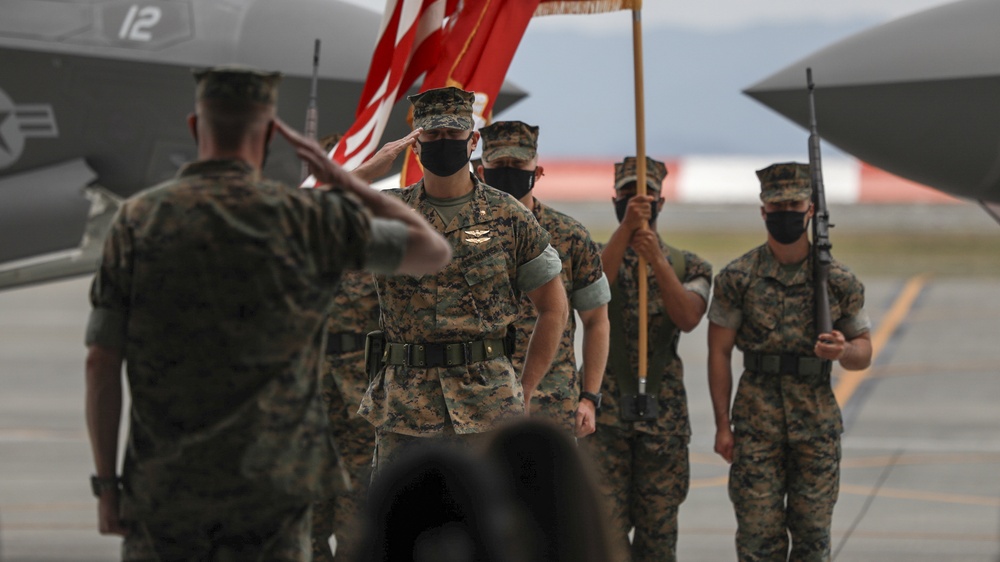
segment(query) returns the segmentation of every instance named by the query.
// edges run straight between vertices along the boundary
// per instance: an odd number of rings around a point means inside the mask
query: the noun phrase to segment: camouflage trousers
[[[377,477],[379,472],[397,459],[405,451],[430,440],[468,449],[478,453],[485,449],[493,432],[465,434],[456,434],[450,426],[446,426],[445,432],[421,437],[388,432],[377,432],[377,440],[373,478]]]
[[[357,416],[349,417],[345,407],[331,411],[330,429],[338,446],[341,461],[349,474],[351,490],[340,492],[328,500],[316,502],[313,506],[312,543],[314,560],[321,562],[335,560],[355,560],[361,531],[360,520],[371,474],[375,444],[375,428],[366,420]],[[331,551],[328,540],[331,535],[336,535],[336,557]],[[343,415],[334,415],[335,410]]]
[[[561,427],[567,432],[569,436],[575,438],[576,414],[577,399],[573,397],[568,397],[558,392],[548,393],[537,389],[531,400],[530,412],[532,417],[541,417],[549,420]],[[546,378],[553,375],[549,374]]]
[[[620,552],[629,552],[632,562],[667,562],[676,560],[679,505],[686,499],[689,487],[690,473],[687,435],[656,435],[605,425],[598,425],[597,431],[581,441],[598,468],[600,476],[600,488],[607,501],[611,518],[611,530]],[[634,527],[633,543],[628,544],[628,533]]]
[[[828,561],[832,550],[830,532],[833,509],[839,493],[839,466],[841,455],[839,435],[819,436],[804,442],[765,439],[745,433],[735,435],[734,457],[729,479],[729,494],[735,510],[738,526],[736,537],[737,554],[740,561]],[[789,534],[791,538],[791,550],[789,554]]]
[[[131,522],[131,533],[122,542],[122,562],[170,562],[174,561],[231,562],[255,561],[264,562],[302,562],[311,560],[309,541],[311,521],[311,508],[307,505],[280,509],[266,503],[249,508],[244,504],[237,508],[228,508],[217,505],[187,505],[162,509],[152,518]]]

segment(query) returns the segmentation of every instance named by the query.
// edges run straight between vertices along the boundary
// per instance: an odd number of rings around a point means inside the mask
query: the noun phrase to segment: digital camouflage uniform
[[[740,561],[824,561],[830,559],[830,530],[832,514],[839,488],[841,414],[830,385],[829,373],[818,375],[767,374],[744,369],[738,385],[731,416],[735,438],[728,490],[738,518],[737,551]],[[745,353],[785,354],[814,358],[815,330],[811,258],[792,266],[782,266],[765,243],[730,263],[718,274],[708,315],[711,322],[736,331],[735,347]],[[864,286],[846,267],[834,260],[829,271],[830,308],[834,326],[848,341],[868,331],[870,326],[864,307]],[[800,164],[799,177],[804,182],[809,168]],[[789,554],[788,533],[793,544]]]
[[[333,472],[336,458],[327,433],[327,422],[318,387],[325,324],[342,270],[364,267],[390,272],[398,266],[404,247],[380,242],[379,228],[393,230],[402,224],[374,219],[351,195],[290,188],[264,179],[250,165],[238,160],[207,160],[185,165],[173,180],[137,194],[125,202],[114,219],[91,290],[92,309],[85,342],[123,352],[131,396],[128,437],[123,468],[122,517],[133,530],[123,543],[123,560],[197,560],[227,552],[233,559],[308,560],[311,501],[326,491],[322,479]],[[269,76],[229,70],[199,75],[198,96],[224,95],[231,85],[241,94],[258,87],[273,97]]]
[[[540,225],[551,237],[551,244],[559,254],[562,264],[560,276],[572,308],[587,311],[610,301],[610,293],[601,263],[599,246],[591,239],[586,228],[576,220],[543,204],[535,199],[533,213]],[[575,314],[570,314],[552,365],[533,395],[531,410],[532,416],[540,415],[555,421],[573,434],[581,384],[575,353]],[[515,352],[511,360],[517,373],[521,372],[529,339],[537,319],[537,314],[531,301],[525,296],[521,298],[519,319],[514,323],[517,328]]]
[[[470,173],[474,188],[456,216],[447,225],[428,199],[422,180],[404,189],[388,190],[384,193],[401,199],[424,217],[452,245],[452,262],[434,276],[376,276],[386,347],[430,343],[492,341],[479,347],[488,358],[450,366],[424,367],[408,364],[385,364],[378,373],[363,398],[360,413],[378,429],[378,459],[390,459],[406,437],[456,436],[467,439],[495,428],[502,419],[524,413],[523,394],[519,380],[501,346],[508,325],[517,320],[519,293],[532,291],[557,276],[561,266],[545,232],[525,207],[507,194],[485,185]],[[472,129],[472,94],[455,88],[442,88],[411,97],[414,108],[414,127]]]
[[[475,185],[473,198],[447,227],[434,209],[426,203],[422,181],[404,190],[388,190],[383,193],[399,197],[415,208],[452,243],[453,261],[435,276],[376,276],[386,341],[390,343],[455,342],[504,338],[507,326],[517,319],[519,299],[515,291],[526,292],[538,287],[521,286],[519,271],[528,264],[550,279],[558,275],[559,267],[554,249],[543,254],[549,238],[525,208],[508,195],[485,185],[472,176]],[[387,365],[376,377],[362,400],[361,414],[381,432],[417,436],[437,435],[453,430],[457,435],[490,431],[504,417],[524,412],[522,388],[508,358],[501,353],[486,361],[448,367],[420,368],[404,365]]]
[[[609,305],[609,317],[615,329],[623,331],[630,371],[623,375],[617,372],[610,356],[602,386],[602,407],[598,415],[596,432],[584,441],[600,471],[602,493],[609,498],[613,532],[621,548],[630,553],[632,562],[662,562],[676,559],[677,527],[679,505],[687,498],[690,474],[688,448],[691,433],[683,375],[683,364],[676,352],[680,330],[669,320],[652,267],[647,264],[647,328],[648,356],[653,357],[660,348],[669,347],[658,391],[647,387],[647,392],[656,397],[660,413],[655,421],[623,421],[620,416],[622,391],[620,377],[636,378],[638,371],[638,266],[639,256],[630,246],[624,254],[613,291],[621,294],[622,318],[615,318],[616,304]],[[684,251],[684,270],[679,279],[686,290],[695,293],[708,303],[712,271],[710,264],[691,252]],[[616,187],[635,180],[634,158],[627,158],[624,165],[616,164]],[[666,170],[663,164],[649,158],[647,168],[650,184],[658,191]],[[660,247],[672,266],[676,257],[661,239]],[[627,535],[634,526],[635,530],[630,549]],[[648,369],[654,368],[653,361],[648,360]],[[654,377],[651,369],[646,376]]]
[[[373,426],[357,414],[362,397],[368,386],[368,376],[364,366],[364,335],[379,328],[379,312],[378,299],[371,273],[363,271],[352,271],[345,273],[335,298],[335,312],[327,321],[327,342],[321,387],[322,397],[328,411],[331,437],[337,443],[341,461],[349,474],[351,488],[338,491],[334,498],[316,503],[313,507],[313,543],[314,559],[320,561],[332,559],[328,538],[332,534],[336,534],[336,560],[353,560],[357,551],[360,532],[359,522],[371,472],[372,457],[375,446],[375,432]],[[332,477],[340,477],[337,470]]]
[[[550,243],[558,253],[562,264],[560,277],[572,309],[589,311],[610,301],[610,293],[601,262],[600,249],[584,226],[578,220],[544,205],[533,197],[533,214],[540,225],[550,236]],[[532,396],[531,412],[533,416],[543,416],[566,428],[572,436],[575,430],[575,419],[581,385],[575,352],[575,315],[571,313],[551,367]],[[532,161],[536,156],[538,129],[518,121],[499,121],[481,129],[483,144],[483,163],[489,163],[504,158],[513,158],[524,161]],[[537,311],[528,296],[522,296],[519,317],[515,324],[517,329],[515,351],[511,359],[516,373],[522,372],[528,342],[537,320]]]

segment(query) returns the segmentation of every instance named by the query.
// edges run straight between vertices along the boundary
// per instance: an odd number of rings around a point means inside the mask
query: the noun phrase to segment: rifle
[[[808,140],[810,173],[812,188],[812,200],[814,208],[814,216],[812,220],[814,307],[817,337],[821,334],[829,333],[833,330],[828,291],[829,271],[832,260],[831,250],[832,246],[829,239],[829,228],[834,227],[829,222],[829,213],[826,203],[820,152],[820,139],[817,128],[812,71],[810,66],[807,70],[807,80],[809,100],[810,135]]]
[[[308,103],[304,132],[306,137],[314,140],[317,138],[318,118],[318,113],[316,100],[317,96],[318,69],[321,40],[317,38],[314,43],[313,68],[309,102]],[[301,178],[304,182],[309,176],[308,166],[303,162],[301,168]]]

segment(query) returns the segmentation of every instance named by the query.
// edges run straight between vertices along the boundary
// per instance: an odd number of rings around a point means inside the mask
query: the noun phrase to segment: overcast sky
[[[703,29],[725,30],[764,23],[815,22],[833,23],[862,19],[869,19],[875,22],[886,21],[932,7],[949,3],[953,0],[704,0],[693,2],[683,2],[679,0],[644,0],[642,15],[645,25],[669,24],[675,26]],[[571,27],[593,30],[597,32],[607,29],[608,22],[630,17],[625,13],[612,13],[604,15],[587,17],[571,16],[562,16],[539,18],[537,22],[531,22],[533,26]],[[366,6],[380,12],[384,10],[386,0],[347,0],[353,3]]]
[[[805,147],[804,130],[741,93],[743,89],[811,53],[864,29],[929,8],[949,3],[944,0],[721,0],[643,0],[643,17],[647,151],[661,157],[689,154],[799,154]],[[523,120],[544,129],[548,156],[608,156],[634,152],[635,142],[631,55],[631,15],[624,11],[596,15],[570,15],[535,18],[530,24],[506,77],[530,95],[495,118]],[[386,0],[347,0],[382,12]]]

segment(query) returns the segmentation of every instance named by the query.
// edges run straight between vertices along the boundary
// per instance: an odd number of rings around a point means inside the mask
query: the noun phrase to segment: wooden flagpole
[[[633,0],[633,34],[634,82],[636,133],[636,161],[637,171],[636,194],[645,196],[647,192],[646,174],[647,175],[645,137],[643,65],[641,16],[642,0]],[[639,316],[638,337],[638,395],[645,395],[648,366],[648,322],[647,299],[648,285],[646,260],[640,255],[638,263],[639,272],[638,279]],[[644,223],[643,228],[648,228]]]

